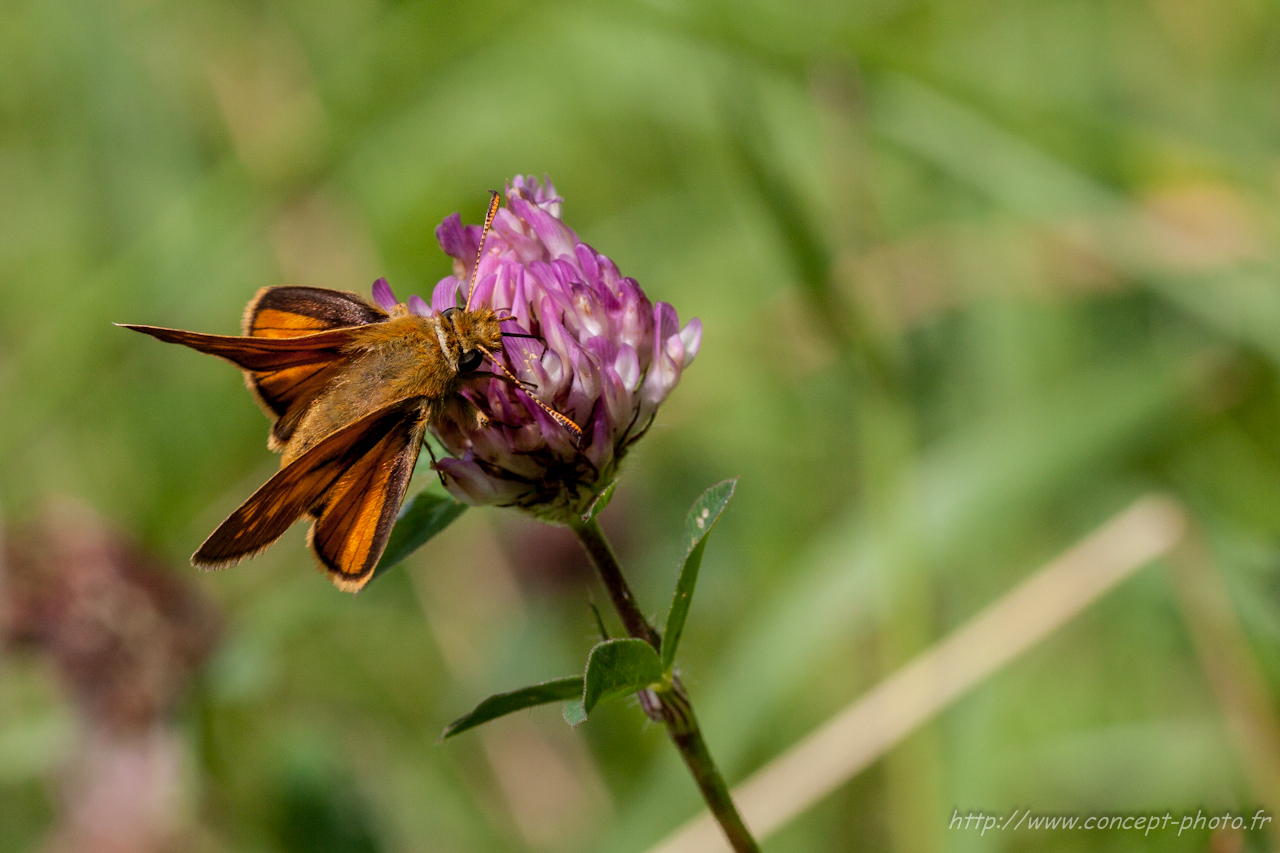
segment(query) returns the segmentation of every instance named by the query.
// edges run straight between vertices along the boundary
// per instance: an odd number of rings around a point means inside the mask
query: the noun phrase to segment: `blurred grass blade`
[[[762,840],[869,765],[948,704],[1063,625],[1139,569],[1172,549],[1184,535],[1187,517],[1179,504],[1162,496],[1147,496],[1116,516],[824,724],[732,791],[749,829]],[[712,819],[703,814],[651,853],[710,853],[729,850]]]
[[[736,487],[737,477],[711,487],[695,501],[686,518],[685,529],[686,554],[662,635],[661,660],[664,670],[670,671],[691,603],[704,550],[708,536],[731,498]]]
[[[698,712],[705,730],[715,732],[717,761],[727,777],[741,772],[754,742],[812,674],[811,660],[835,643],[850,637],[878,613],[893,606],[900,590],[922,571],[944,571],[950,564],[984,547],[994,531],[1011,536],[1033,519],[1035,508],[1055,499],[1085,467],[1096,469],[1140,448],[1150,454],[1193,408],[1189,396],[1215,380],[1191,359],[1142,359],[1113,368],[1092,370],[1020,404],[1016,409],[974,424],[928,453],[901,474],[896,499],[881,509],[875,524],[856,508],[849,508],[798,560],[800,566],[790,587],[766,602],[729,643],[713,677],[708,679]],[[611,850],[633,849],[630,839],[658,833],[679,815],[681,805],[669,792],[684,769],[677,759],[667,757],[656,764],[612,838]]]
[[[1263,668],[1240,621],[1224,578],[1201,531],[1196,529],[1169,555],[1170,579],[1203,672],[1217,700],[1250,783],[1253,798],[1274,815],[1280,813],[1280,723]],[[1274,846],[1280,838],[1280,827],[1267,827]]]
[[[443,740],[507,714],[543,704],[577,698],[582,695],[583,679],[579,675],[551,680],[505,693],[496,694],[485,699],[469,713],[446,726],[439,738]]]
[[[1189,392],[1214,380],[1189,359],[1146,360],[1086,374],[985,423],[973,424],[966,432],[932,451],[903,473],[892,505],[884,508],[885,519],[873,526],[859,513],[851,513],[806,555],[797,584],[762,611],[759,620],[749,620],[738,642],[730,646],[702,714],[707,729],[716,731],[721,765],[734,766],[756,730],[809,673],[804,664],[826,644],[846,636],[880,608],[888,607],[913,571],[930,568],[939,571],[968,551],[981,548],[993,529],[1008,533],[1024,522],[1033,502],[1048,501],[1086,466],[1098,466],[1139,448],[1150,453],[1159,439],[1154,424],[1173,429],[1179,405],[1190,406]],[[733,697],[754,696],[747,708]]]
[[[1211,273],[1172,273],[1160,250],[1163,246],[1195,243],[1195,238],[1162,222],[1090,176],[1065,165],[971,109],[910,78],[891,74],[875,88],[873,124],[879,134],[983,193],[1016,214],[1050,228],[1072,244],[1083,243],[1124,274],[1138,280],[1154,292],[1235,339],[1265,352],[1273,362],[1280,364],[1280,291],[1275,270],[1262,264],[1224,267]]]
[[[819,318],[830,319],[833,304],[831,268],[832,254],[819,237],[821,232],[807,212],[800,196],[778,167],[778,159],[771,150],[775,143],[764,120],[760,93],[757,87],[735,75],[725,88],[721,99],[730,146],[745,174],[748,183],[755,191],[774,222],[798,277],[816,306],[824,311]]]
[[[872,120],[875,131],[968,184],[983,191],[1020,216],[1049,223],[1080,214],[1120,211],[1126,203],[1121,198],[1089,177],[1070,168],[988,120],[974,110],[909,77],[895,74],[884,77],[873,89]]]
[[[445,496],[423,490],[410,500],[403,508],[391,533],[387,547],[374,573],[374,577],[399,563],[424,544],[447,527],[465,511],[466,505]]]
[[[593,648],[588,659],[582,695],[583,712],[589,714],[599,702],[628,695],[662,680],[663,668],[658,654],[648,642],[633,637],[602,642]]]

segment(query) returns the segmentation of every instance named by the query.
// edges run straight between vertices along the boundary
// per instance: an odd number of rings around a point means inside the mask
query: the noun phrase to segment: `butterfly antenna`
[[[576,440],[582,438],[582,430],[574,421],[529,394],[530,400],[574,435]],[[525,384],[511,373],[490,351],[483,347],[479,347],[490,360],[493,365],[504,375],[521,387]]]
[[[491,201],[487,212],[468,290],[467,299],[464,310],[469,311],[477,280],[479,263],[482,257],[486,238],[500,205],[500,193],[491,190]]]

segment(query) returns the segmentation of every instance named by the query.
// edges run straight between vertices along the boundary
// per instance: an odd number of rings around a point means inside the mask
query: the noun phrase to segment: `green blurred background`
[[[577,671],[593,639],[592,584],[571,540],[500,510],[476,510],[354,599],[313,571],[299,528],[255,561],[212,575],[187,568],[187,555],[273,468],[264,419],[228,365],[113,328],[112,320],[234,334],[245,301],[261,286],[292,282],[362,291],[384,274],[404,299],[451,271],[432,230],[451,211],[477,222],[491,189],[518,173],[549,174],[565,199],[564,220],[657,298],[704,322],[703,348],[630,463],[606,517],[647,612],[659,614],[675,578],[683,511],[706,485],[740,474],[739,492],[711,541],[683,650],[685,679],[726,776],[738,781],[1149,489],[1180,496],[1203,526],[1275,709],[1280,671],[1280,11],[1265,2],[1198,0],[870,0],[860,3],[518,2],[6,0],[0,21],[0,506],[15,521],[55,494],[87,501],[219,601],[226,635],[177,720],[189,755],[185,791],[210,851],[643,851],[697,810],[697,793],[663,737],[632,703],[608,707],[574,733],[547,707],[437,746],[439,729],[487,693]],[[1241,838],[1119,832],[1024,836],[947,831],[953,809],[1132,812],[1236,808],[1259,800],[1197,656],[1166,571],[1150,566],[770,839],[766,851],[1235,850]],[[0,851],[33,851],[57,818],[59,768],[75,741],[57,680],[37,657],[0,659]]]

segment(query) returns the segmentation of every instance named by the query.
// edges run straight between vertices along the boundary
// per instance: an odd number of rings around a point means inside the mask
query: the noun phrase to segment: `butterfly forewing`
[[[252,337],[210,335],[159,327],[130,325],[126,327],[167,342],[177,343],[226,359],[244,370],[247,384],[274,423],[269,443],[272,450],[280,450],[288,440],[306,410],[347,361],[346,349],[353,341],[352,328],[340,328],[286,338]]]
[[[225,566],[257,553],[274,542],[300,517],[311,512],[323,519],[325,509],[336,502],[330,500],[330,490],[349,472],[363,470],[363,464],[375,460],[394,469],[395,465],[375,451],[399,445],[398,439],[387,442],[388,436],[412,433],[421,441],[422,402],[417,397],[394,403],[332,433],[280,470],[222,523],[196,552],[192,559],[195,565],[211,568]],[[326,560],[326,566],[336,573],[347,574],[346,564],[335,561],[332,568]],[[391,511],[393,516],[403,494],[402,484]],[[362,570],[353,566],[349,573],[358,577]],[[370,538],[370,547],[378,543],[377,536]],[[416,462],[417,444],[410,450]],[[385,547],[385,535],[380,544]]]
[[[416,412],[401,415],[380,440],[343,474],[326,493],[321,504],[313,510],[317,518],[308,540],[316,556],[330,573],[335,584],[345,591],[355,591],[361,588],[371,577],[385,548],[418,457],[429,416],[424,406]]]
[[[227,360],[247,371],[276,371],[297,366],[327,363],[340,356],[353,339],[351,331],[347,329],[337,329],[285,339],[255,338],[206,334],[161,327],[125,324],[124,327],[146,334],[166,342],[177,343]]]

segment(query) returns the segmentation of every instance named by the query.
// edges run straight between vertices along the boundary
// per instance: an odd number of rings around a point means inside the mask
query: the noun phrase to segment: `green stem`
[[[759,853],[759,848],[747,829],[732,800],[728,789],[706,746],[688,696],[678,678],[674,678],[669,689],[641,691],[640,698],[642,707],[651,718],[664,724],[672,741],[694,778],[707,805],[736,853]],[[620,564],[598,522],[594,519],[571,526],[598,572],[625,628],[631,636],[645,640],[660,651],[661,637],[640,610],[622,572]]]

